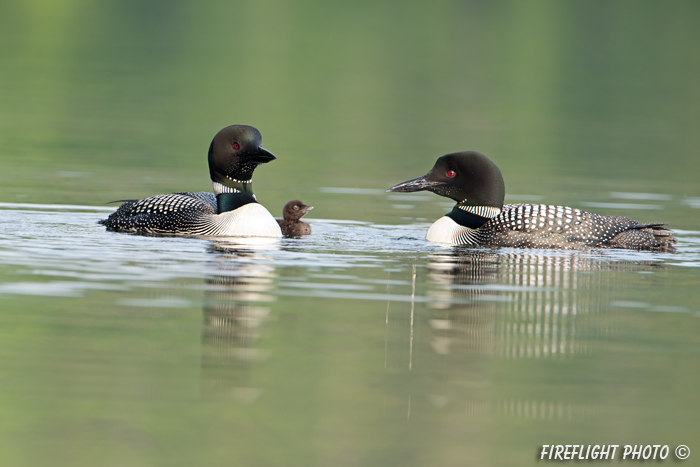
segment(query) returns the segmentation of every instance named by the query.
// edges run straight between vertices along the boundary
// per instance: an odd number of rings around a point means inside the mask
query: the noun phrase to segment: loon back
[[[642,224],[629,217],[615,216],[604,216],[568,207],[548,205],[513,204],[504,206],[501,213],[489,219],[481,227],[473,228],[461,225],[448,216],[444,216],[433,224],[425,238],[430,241],[455,245],[494,246],[496,247],[576,249],[586,247],[635,249],[647,249],[663,251],[672,251],[675,240],[671,232],[660,224]]]
[[[217,214],[217,201],[215,195],[207,192],[189,193],[185,192],[155,196],[132,202],[125,203],[106,219],[98,222],[104,225],[111,231],[154,234],[230,236],[245,237],[281,237],[280,229],[271,214],[260,203],[248,203],[234,210]]]

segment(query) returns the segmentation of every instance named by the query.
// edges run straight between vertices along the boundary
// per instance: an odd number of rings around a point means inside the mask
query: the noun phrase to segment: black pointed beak
[[[390,192],[415,192],[420,191],[427,190],[443,184],[439,182],[428,181],[426,178],[428,174],[411,180],[400,183],[385,191]]]
[[[249,159],[254,162],[261,163],[266,163],[275,160],[276,156],[267,150],[259,146],[256,150],[248,154]]]

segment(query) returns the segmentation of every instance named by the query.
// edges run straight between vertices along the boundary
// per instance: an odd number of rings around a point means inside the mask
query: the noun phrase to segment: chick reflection
[[[275,275],[274,267],[265,263],[264,249],[269,250],[271,245],[242,244],[217,241],[211,245],[210,251],[218,256],[212,263],[215,272],[206,282],[203,312],[204,320],[202,338],[202,385],[205,395],[217,397],[230,397],[245,403],[254,402],[260,395],[262,390],[249,382],[251,366],[264,361],[270,353],[257,344],[262,324],[269,318],[270,308],[264,305],[273,299],[266,292],[271,289]]]

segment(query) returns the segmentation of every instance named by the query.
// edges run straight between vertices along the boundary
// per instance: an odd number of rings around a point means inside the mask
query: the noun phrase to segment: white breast
[[[234,210],[212,216],[213,235],[241,237],[264,237],[281,238],[282,234],[278,223],[265,207],[258,203],[249,203]]]
[[[431,225],[426,236],[426,240],[433,242],[454,245],[478,245],[476,230],[462,226],[449,217],[444,216]]]

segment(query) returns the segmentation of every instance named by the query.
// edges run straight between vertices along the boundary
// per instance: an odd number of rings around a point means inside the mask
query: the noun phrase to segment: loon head
[[[445,155],[439,158],[432,169],[425,175],[393,186],[386,192],[411,192],[427,190],[452,199],[464,205],[502,207],[504,202],[505,190],[504,182],[500,171],[494,163],[485,156],[475,151],[466,151]]]
[[[212,141],[208,154],[208,160],[211,178],[213,182],[217,182],[225,186],[232,186],[237,182],[247,182],[251,180],[254,170],[259,164],[268,162],[277,159],[272,153],[261,147],[261,134],[256,128],[244,125],[231,125],[218,132]]]
[[[309,206],[305,204],[299,200],[291,200],[284,205],[283,212],[283,216],[284,220],[296,221],[300,219],[305,215],[311,210],[313,209],[313,206]]]

